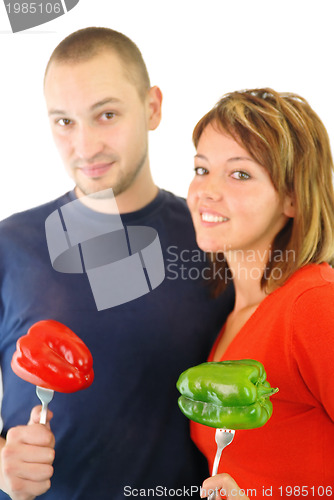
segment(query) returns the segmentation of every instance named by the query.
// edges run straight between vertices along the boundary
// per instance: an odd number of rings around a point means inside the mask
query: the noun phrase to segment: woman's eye
[[[231,176],[236,179],[239,180],[246,180],[250,179],[250,175],[247,172],[243,171],[234,171]]]
[[[194,168],[195,174],[195,175],[200,176],[206,175],[208,172],[208,170],[203,167],[196,167]]]

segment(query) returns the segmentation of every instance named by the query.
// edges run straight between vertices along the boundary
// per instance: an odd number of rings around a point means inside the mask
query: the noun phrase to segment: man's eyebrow
[[[108,97],[104,99],[93,104],[90,108],[92,111],[107,104],[121,103],[120,99],[111,97]]]
[[[95,103],[90,107],[90,111],[93,111],[107,104],[111,104],[120,103],[120,99],[111,97],[108,97],[104,99]],[[68,113],[64,110],[58,109],[50,109],[48,113],[50,115],[48,116],[59,115],[65,115]]]
[[[54,109],[50,109],[48,112],[49,117],[50,116],[57,115],[66,115],[66,112],[62,110]]]

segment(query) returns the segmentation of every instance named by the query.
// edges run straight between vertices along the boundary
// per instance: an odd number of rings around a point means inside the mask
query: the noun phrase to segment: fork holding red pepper
[[[92,356],[87,346],[75,333],[62,323],[52,320],[44,320],[36,323],[29,329],[27,334],[23,336],[17,341],[16,350],[13,356],[11,364],[13,370],[18,376],[27,381],[38,386],[63,393],[71,393],[89,387],[94,380],[93,361]]]

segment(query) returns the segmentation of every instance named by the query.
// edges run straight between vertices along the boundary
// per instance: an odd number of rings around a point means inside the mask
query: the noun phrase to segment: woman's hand
[[[226,498],[229,500],[250,500],[245,494],[244,490],[241,490],[237,484],[231,476],[225,473],[222,474],[218,474],[205,480],[203,483],[201,493],[201,498],[207,497],[214,491],[218,492],[217,493],[216,499]]]

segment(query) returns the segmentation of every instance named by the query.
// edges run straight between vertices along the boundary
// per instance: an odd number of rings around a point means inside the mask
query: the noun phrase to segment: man
[[[211,298],[207,279],[207,264],[199,255],[189,214],[184,201],[156,187],[151,176],[148,154],[148,131],[156,128],[160,121],[162,96],[159,88],[150,86],[147,70],[137,47],[123,34],[104,28],[88,28],[74,33],[61,42],[52,55],[45,74],[45,95],[53,136],[66,168],[75,183],[75,189],[56,200],[3,221],[0,226],[0,272],[2,288],[0,344],[4,391],[2,406],[3,423],[0,483],[0,499],[30,500],[40,495],[49,500],[92,500],[119,499],[129,496],[176,496],[188,498],[191,486],[193,495],[199,495],[195,488],[208,473],[202,459],[194,449],[189,437],[188,423],[177,407],[176,381],[181,371],[204,360],[232,304],[232,293],[217,299]],[[89,272],[58,272],[45,231],[52,214],[58,214],[73,203],[82,220],[100,225],[110,208],[110,187],[113,191],[124,227],[148,227],[157,232],[162,249],[166,272],[165,279],[149,292],[114,307],[97,307],[93,297]],[[54,319],[67,325],[87,344],[93,355],[95,376],[94,383],[86,390],[71,394],[55,393],[47,425],[39,424],[39,409],[33,408],[28,426],[29,411],[36,403],[35,388],[12,373],[10,363],[17,339],[34,323],[44,319]],[[127,293],[132,286],[130,273],[124,280]]]

